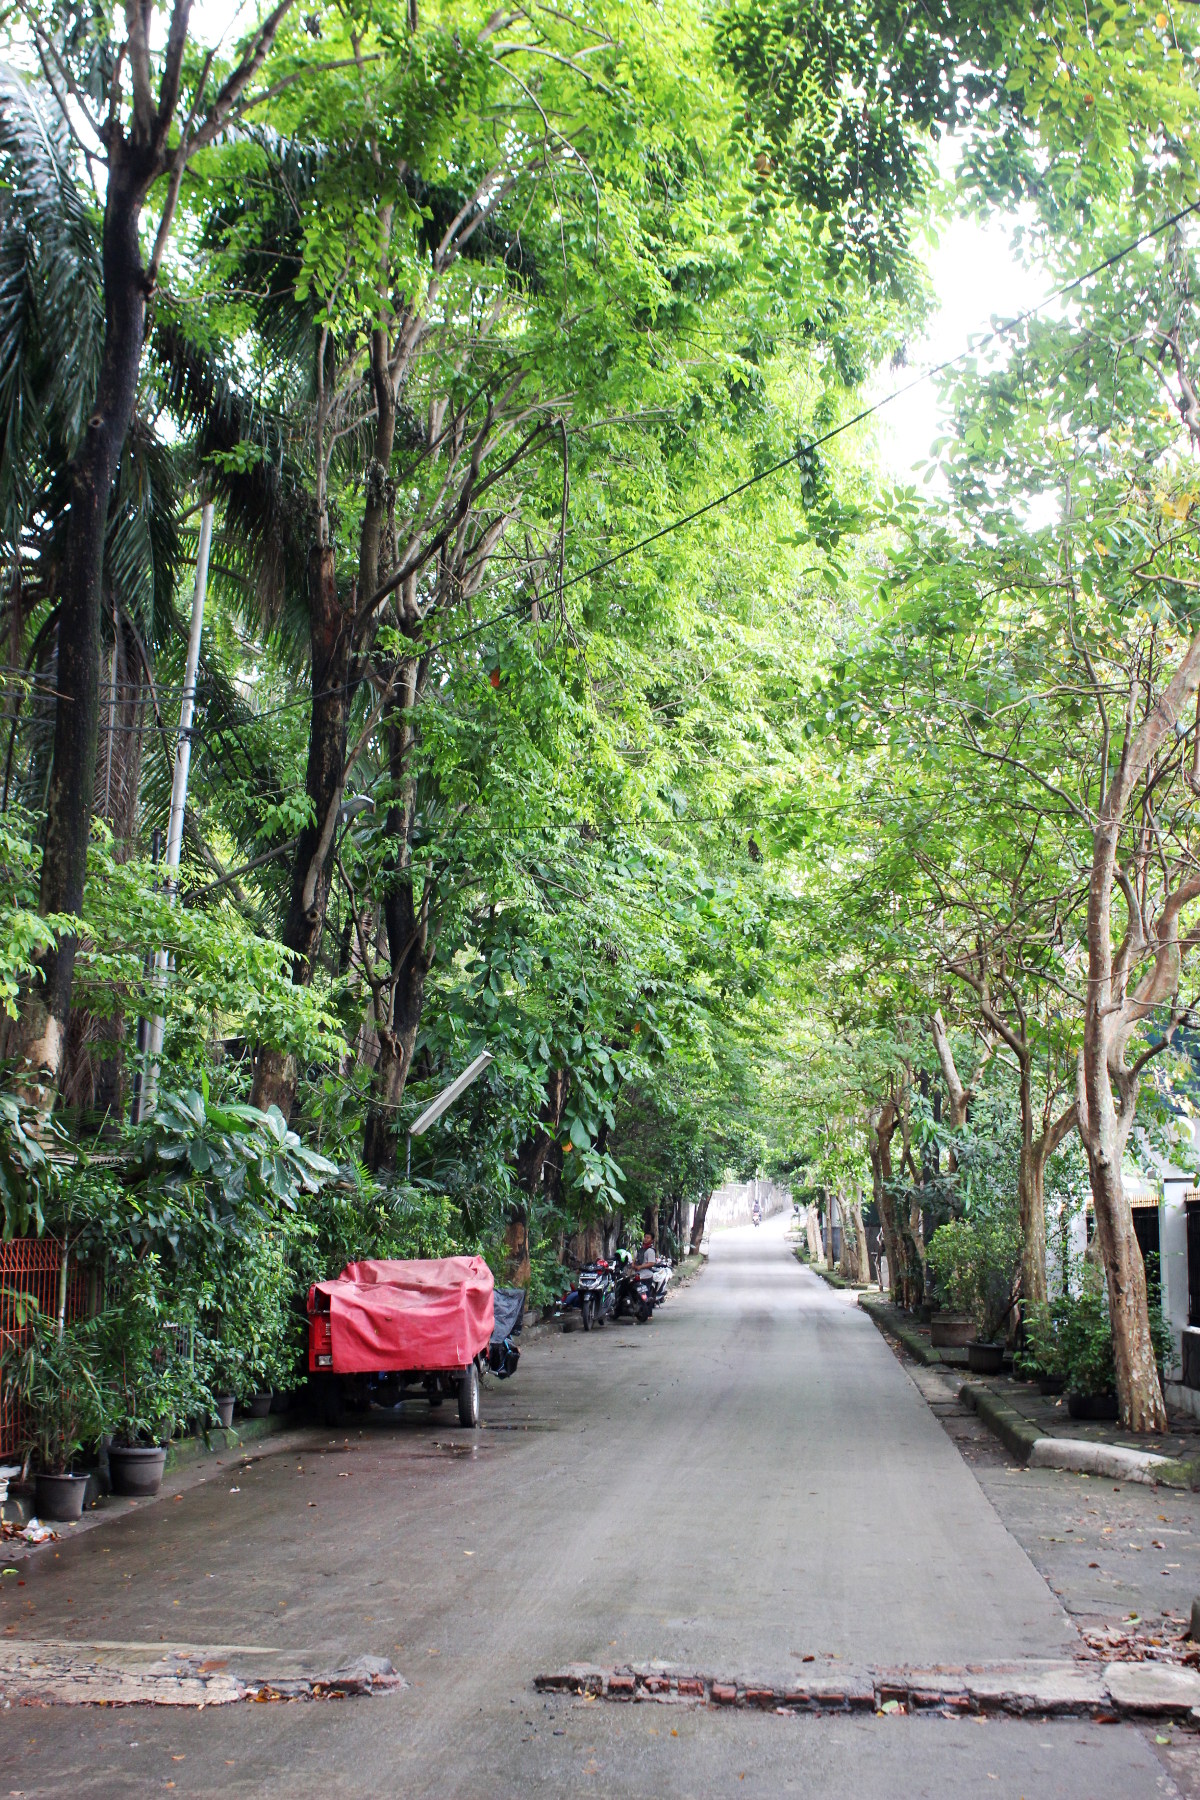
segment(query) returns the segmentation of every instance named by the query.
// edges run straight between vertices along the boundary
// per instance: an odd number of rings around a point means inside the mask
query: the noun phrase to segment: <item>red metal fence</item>
[[[25,1333],[18,1324],[18,1301],[21,1294],[31,1294],[45,1313],[56,1313],[62,1249],[53,1239],[45,1238],[0,1242],[0,1348],[20,1343]],[[17,1405],[0,1379],[0,1461],[15,1459],[19,1452],[22,1423]],[[86,1270],[76,1263],[68,1273],[67,1320],[78,1318],[87,1311],[89,1282]]]

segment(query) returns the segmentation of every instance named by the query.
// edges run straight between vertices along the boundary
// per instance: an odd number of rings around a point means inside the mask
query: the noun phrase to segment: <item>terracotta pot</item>
[[[1086,1394],[1071,1391],[1068,1395],[1068,1412],[1071,1417],[1078,1420],[1103,1421],[1116,1421],[1119,1417],[1119,1405],[1116,1393]]]
[[[36,1477],[36,1504],[39,1517],[59,1522],[75,1521],[81,1517],[89,1477],[85,1474],[52,1474],[38,1473]]]
[[[231,1394],[215,1396],[215,1406],[219,1423],[222,1428],[229,1429],[232,1425],[235,1397]]]
[[[946,1312],[934,1314],[930,1324],[931,1344],[933,1348],[961,1348],[966,1346],[974,1335],[974,1326],[969,1316]]]
[[[131,1497],[149,1497],[157,1493],[164,1477],[166,1446],[119,1447],[114,1445],[109,1448],[110,1474],[114,1493]]]
[[[1004,1348],[1002,1344],[972,1340],[967,1343],[968,1367],[972,1372],[987,1375],[995,1375],[1001,1373],[1003,1368]]]
[[[247,1416],[253,1418],[265,1418],[270,1413],[272,1396],[270,1391],[255,1393],[244,1409]]]

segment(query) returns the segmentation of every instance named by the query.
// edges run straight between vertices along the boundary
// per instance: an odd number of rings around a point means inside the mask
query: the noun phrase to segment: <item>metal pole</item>
[[[141,1122],[146,1071],[146,1057],[149,1041],[150,1021],[144,1014],[138,1017],[136,1037],[135,1067],[131,1113],[131,1123],[135,1125]],[[152,835],[152,864],[155,870],[154,891],[158,891],[159,884],[157,872],[162,851],[162,830],[155,826]],[[144,978],[148,983],[153,969],[153,954],[147,950],[144,965]]]
[[[175,759],[165,861],[165,889],[172,905],[176,895],[175,875],[181,859],[191,748],[191,736],[213,521],[213,504],[209,502],[203,505],[179,730]],[[161,1012],[151,1022],[147,1076],[140,1111],[146,1118],[154,1109],[165,1022]],[[155,958],[155,980],[160,992],[165,991],[169,961],[168,951],[160,947]]]

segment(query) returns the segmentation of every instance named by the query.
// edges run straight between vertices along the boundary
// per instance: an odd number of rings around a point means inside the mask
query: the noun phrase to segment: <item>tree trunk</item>
[[[110,828],[112,860],[121,865],[134,855],[148,690],[136,630],[126,615],[114,606],[112,640],[107,653],[107,695],[99,728],[93,813]],[[60,1078],[61,1101],[71,1110],[100,1117],[106,1128],[117,1128],[125,1114],[125,1059],[126,1019],[118,1003],[111,1014],[101,1016],[74,1005],[69,1023],[66,1052]],[[114,989],[114,1002],[129,996]]]
[[[1044,1146],[1039,1145],[1040,1154],[1035,1150],[1033,1106],[1029,1060],[1022,1057],[1019,1066],[1019,1091],[1021,1126],[1021,1142],[1018,1170],[1018,1197],[1022,1246],[1020,1282],[1022,1301],[1028,1305],[1044,1303],[1047,1296],[1046,1273],[1046,1239],[1044,1201]]]
[[[971,1094],[959,1077],[952,1049],[939,1007],[934,1013],[930,1021],[931,1031],[946,1088],[949,1108],[947,1123],[952,1130],[961,1129],[966,1121]]]
[[[411,1067],[424,1004],[426,978],[432,961],[432,947],[428,938],[424,901],[417,907],[411,877],[400,881],[384,901],[389,947],[393,959],[391,1017],[389,1024],[378,1023],[380,1050],[373,1078],[371,1099],[364,1131],[364,1160],[371,1171],[395,1168],[397,1144],[396,1119]]]
[[[506,1285],[528,1287],[532,1274],[529,1247],[527,1222],[523,1216],[514,1215],[509,1218],[505,1228],[506,1274]]]
[[[524,1193],[532,1197],[541,1185],[547,1157],[560,1125],[570,1087],[570,1077],[567,1069],[555,1067],[548,1072],[546,1084],[546,1099],[539,1115],[540,1129],[522,1143],[517,1156],[517,1180]]]
[[[872,1173],[873,1196],[880,1220],[889,1272],[892,1300],[898,1300],[900,1296],[903,1264],[892,1196],[890,1191],[893,1178],[890,1149],[891,1139],[896,1128],[896,1110],[894,1101],[890,1098],[871,1112],[869,1119],[868,1150]]]
[[[805,1230],[810,1259],[815,1263],[821,1260],[821,1246],[819,1217],[815,1206],[810,1203],[805,1212]]]
[[[853,1203],[838,1192],[836,1196],[836,1206],[840,1222],[842,1246],[839,1270],[844,1279],[857,1284],[862,1278],[860,1270],[858,1233],[855,1229],[853,1217]]]
[[[530,1206],[549,1168],[550,1153],[557,1145],[557,1133],[571,1086],[569,1073],[565,1068],[555,1067],[548,1072],[546,1083],[546,1098],[539,1114],[539,1129],[522,1143],[517,1156],[517,1181],[526,1199],[509,1210],[505,1237],[510,1268],[523,1266],[528,1270],[528,1244],[527,1231]],[[513,1276],[514,1285],[528,1285],[529,1275],[527,1271],[523,1279]],[[517,1263],[513,1263],[514,1245],[518,1246]]]
[[[376,982],[376,1027],[381,1041],[364,1135],[364,1160],[372,1171],[394,1166],[396,1116],[411,1066],[424,1003],[426,978],[433,959],[434,934],[431,928],[432,886],[426,879],[419,900],[414,887],[411,838],[416,806],[415,776],[410,762],[417,735],[412,712],[422,692],[428,664],[415,656],[407,661],[385,724],[393,799],[387,814],[386,829],[395,846],[382,904],[391,971],[386,988]]]
[[[891,1141],[900,1122],[900,1107],[895,1097],[890,1097],[879,1109],[869,1140],[874,1195],[882,1226],[893,1300],[909,1310],[918,1305],[924,1293],[924,1276],[922,1259],[915,1239],[912,1221],[894,1194],[894,1175],[891,1154]]]
[[[1161,1432],[1169,1428],[1150,1332],[1145,1271],[1122,1178],[1122,1155],[1136,1108],[1138,1079],[1123,1069],[1123,1046],[1113,1044],[1112,964],[1110,908],[1119,821],[1096,827],[1088,909],[1089,977],[1086,993],[1083,1044],[1080,1054],[1080,1128],[1087,1155],[1099,1246],[1105,1269],[1121,1422],[1132,1431]],[[1120,1114],[1114,1101],[1114,1074],[1119,1084]]]
[[[105,336],[97,393],[72,470],[59,619],[54,735],[39,897],[41,915],[82,912],[95,777],[104,544],[112,488],[135,403],[145,328],[146,284],[139,246],[139,225],[147,174],[129,155],[112,157],[107,178],[102,254],[105,303]],[[41,1106],[48,1111],[62,1069],[78,939],[67,934],[37,958],[38,975],[23,995],[16,1051]]]
[[[852,1217],[855,1231],[859,1269],[859,1280],[865,1285],[869,1285],[871,1280],[870,1259],[860,1197],[856,1195],[852,1202]]]
[[[703,1238],[707,1214],[712,1196],[710,1194],[701,1198],[696,1207],[696,1211],[692,1223],[689,1245],[689,1252],[694,1255],[699,1252]]]
[[[1093,1133],[1087,1149],[1098,1240],[1106,1274],[1118,1393],[1123,1424],[1132,1431],[1165,1432],[1168,1425],[1149,1326],[1148,1298],[1144,1265],[1121,1172],[1121,1143],[1113,1122],[1105,1121]],[[1089,1105],[1093,1104],[1094,1089],[1089,1085]]]
[[[281,940],[292,955],[292,980],[298,987],[311,984],[323,934],[329,895],[329,866],[345,784],[348,722],[351,699],[352,611],[341,604],[337,588],[335,555],[332,546],[315,544],[310,551],[307,582],[310,629],[312,692],[306,784],[311,816],[299,835],[292,865],[291,892]],[[264,1109],[274,1104],[288,1118],[294,1103],[298,1073],[294,1056],[273,1046],[257,1047],[251,1103]]]

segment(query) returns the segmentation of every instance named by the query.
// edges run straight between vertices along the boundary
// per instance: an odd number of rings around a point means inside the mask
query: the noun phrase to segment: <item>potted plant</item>
[[[176,1296],[170,1305],[161,1285],[156,1257],[150,1257],[134,1271],[126,1296],[97,1320],[104,1356],[107,1421],[111,1436],[108,1454],[113,1491],[142,1498],[155,1494],[162,1482],[169,1439],[187,1419],[207,1412],[209,1397],[191,1354],[191,1322]]]
[[[194,1339],[194,1360],[210,1402],[207,1412],[223,1430],[231,1427],[236,1398],[243,1379],[244,1356],[239,1346],[229,1343],[219,1336],[213,1337],[198,1329]],[[211,1297],[211,1288],[206,1290],[201,1306]]]
[[[42,1312],[33,1295],[20,1294],[14,1308],[21,1339],[7,1339],[0,1354],[0,1381],[18,1405],[24,1428],[19,1448],[27,1467],[33,1464],[36,1482],[36,1505],[40,1516],[57,1521],[72,1521],[81,1516],[89,1475],[72,1467],[81,1451],[96,1441],[102,1428],[103,1412],[92,1320],[66,1326]]]
[[[1106,1293],[1096,1271],[1087,1270],[1082,1293],[1060,1295],[1044,1306],[1029,1309],[1027,1335],[1038,1366],[1060,1391],[1066,1388],[1069,1416],[1080,1420],[1109,1421],[1119,1417],[1114,1356]],[[1162,1365],[1170,1351],[1170,1334],[1158,1308],[1151,1308],[1150,1321],[1157,1361]]]
[[[968,1367],[975,1373],[996,1374],[1003,1368],[1004,1347],[1002,1333],[1012,1313],[1021,1254],[1020,1232],[1015,1206],[1007,1197],[989,1190],[975,1196],[965,1216],[945,1222],[934,1234],[927,1253],[931,1269],[954,1307],[970,1316],[976,1335],[967,1342]]]
[[[236,1371],[245,1409],[249,1417],[265,1417],[271,1409],[272,1391],[293,1385],[299,1345],[289,1302],[292,1284],[282,1232],[263,1233],[249,1244],[228,1273],[221,1298],[220,1339],[231,1369]]]

